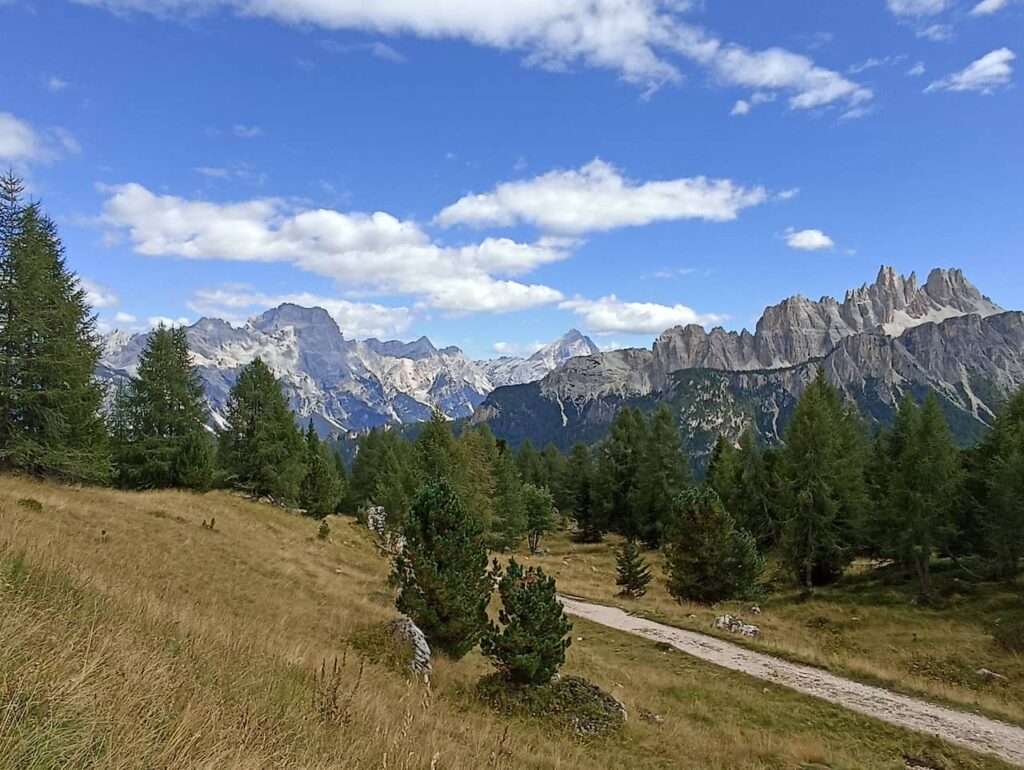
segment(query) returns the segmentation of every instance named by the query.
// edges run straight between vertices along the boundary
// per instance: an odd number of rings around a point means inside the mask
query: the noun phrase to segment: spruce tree
[[[567,491],[565,487],[566,469],[567,458],[552,443],[548,443],[541,453],[541,460],[544,467],[544,474],[546,481],[546,485],[553,497],[556,507],[560,510],[568,510],[572,505],[567,499]]]
[[[994,575],[1010,582],[1021,572],[1021,560],[1024,556],[1024,387],[1011,398],[1000,413],[982,446],[980,468],[985,480],[976,485],[982,487],[984,494],[982,505],[982,529],[984,533],[987,553],[991,560]]]
[[[11,174],[0,179],[0,469],[16,469],[40,476],[52,476],[70,481],[105,482],[112,474],[106,426],[100,412],[103,393],[92,377],[100,354],[94,318],[87,304],[86,293],[66,264],[63,248],[54,224],[43,212],[39,202],[24,203],[22,182]]]
[[[645,595],[647,587],[653,578],[649,566],[643,556],[640,549],[635,543],[627,542],[616,552],[616,565],[617,577],[616,584],[622,588],[621,595],[635,598],[639,598]]]
[[[674,501],[681,491],[691,483],[688,459],[684,451],[676,422],[670,407],[663,404],[652,414],[642,450],[642,454],[636,469],[637,475],[633,498],[630,502],[636,527],[636,536],[649,547],[656,547],[661,544],[666,526],[672,515]]]
[[[300,493],[300,505],[310,516],[321,519],[334,512],[343,493],[341,484],[336,474],[334,462],[327,447],[320,440],[310,418],[305,437],[305,467]]]
[[[490,535],[491,546],[497,549],[514,549],[527,534],[528,522],[522,482],[513,452],[501,441],[496,454],[492,470],[494,481],[494,519]]]
[[[931,391],[920,409],[908,395],[901,403],[893,428],[885,442],[885,463],[879,517],[882,526],[881,549],[883,554],[902,561],[914,570],[919,580],[921,597],[927,600],[932,590],[930,563],[934,553],[945,546],[953,532],[953,506],[960,498],[961,471],[959,454],[935,393]]]
[[[396,604],[399,610],[410,617],[423,631],[432,648],[439,650],[454,660],[460,659],[473,648],[487,628],[487,608],[490,598],[492,583],[487,567],[488,557],[482,524],[466,510],[449,480],[425,484],[416,497],[404,530],[405,548],[395,559],[394,576],[400,589]]]
[[[576,443],[571,450],[566,467],[564,486],[567,491],[567,497],[570,501],[569,514],[575,523],[576,537],[580,542],[589,543],[601,542],[606,531],[605,509],[599,500],[595,480],[595,472],[592,454],[589,448],[583,443]]]
[[[516,455],[516,461],[523,483],[532,484],[539,487],[547,486],[548,482],[542,457],[534,447],[531,441],[527,439],[521,445]]]
[[[738,484],[730,512],[734,517],[738,526],[752,534],[762,550],[774,547],[778,539],[778,526],[772,507],[772,499],[775,494],[770,472],[759,449],[755,432],[752,426],[748,426],[741,435],[737,458],[738,466]]]
[[[283,504],[297,504],[304,474],[305,446],[287,401],[276,379],[261,358],[257,357],[241,371],[229,395],[226,412],[227,425],[220,435],[220,458],[230,484],[257,497],[267,496]]]
[[[401,532],[405,527],[418,483],[414,471],[410,444],[388,432],[382,445],[374,488],[368,500],[370,504],[384,507],[386,528],[392,532]]]
[[[555,517],[554,502],[551,494],[546,487],[539,487],[528,483],[523,485],[522,490],[526,515],[528,543],[531,554],[537,554],[541,537],[554,529]]]
[[[140,489],[195,486],[201,489],[209,488],[212,478],[212,451],[205,434],[206,403],[197,368],[192,364],[185,329],[160,326],[148,336],[141,354],[136,375],[118,390],[113,411],[116,415],[115,458],[119,484],[127,488]]]
[[[686,490],[678,497],[664,551],[669,593],[676,598],[709,604],[724,600],[738,598],[752,591],[765,565],[750,534],[736,528],[733,519],[723,506],[716,492],[707,485]]]
[[[715,491],[728,511],[735,507],[735,502],[740,492],[742,470],[739,456],[735,447],[724,435],[719,434],[710,454],[705,474],[705,483]]]
[[[463,492],[464,479],[463,468],[458,446],[451,427],[451,423],[439,409],[434,409],[430,420],[424,424],[414,444],[417,477],[424,482],[450,480],[458,491]]]
[[[490,623],[481,645],[482,653],[490,659],[508,682],[521,686],[546,684],[565,661],[565,653],[571,643],[572,624],[565,615],[563,605],[558,601],[554,579],[546,575],[542,569],[534,567],[524,570],[513,557],[503,575],[496,561],[493,570],[501,576],[497,586],[502,605],[499,613],[499,625]]]
[[[819,369],[815,379],[800,397],[784,435],[785,447],[779,464],[787,515],[782,527],[783,549],[797,580],[809,594],[815,585],[836,580],[850,562],[860,542],[863,512],[869,505],[865,481],[866,441],[861,424],[853,411],[841,402],[839,394],[825,379],[823,370]]]
[[[629,539],[640,537],[642,526],[637,505],[639,469],[647,442],[647,425],[640,412],[627,407],[621,411],[612,424],[608,437],[602,442],[598,449],[596,466],[597,470],[596,481],[599,503],[603,508],[604,518],[610,529]]]
[[[468,510],[482,522],[489,531],[494,528],[496,519],[495,504],[495,465],[498,452],[498,445],[489,427],[485,424],[463,431],[458,441],[460,457],[463,467],[463,485],[461,497]]]

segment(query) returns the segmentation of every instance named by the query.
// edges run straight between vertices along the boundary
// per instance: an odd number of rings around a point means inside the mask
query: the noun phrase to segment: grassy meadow
[[[1024,604],[1024,579],[1011,586],[998,583],[979,583],[949,562],[935,563],[936,600],[927,608],[913,605],[917,582],[895,567],[858,562],[837,585],[817,589],[813,598],[805,601],[778,564],[769,564],[769,579],[776,578],[773,590],[757,601],[725,602],[712,608],[675,600],[667,593],[659,552],[645,552],[654,577],[645,596],[637,600],[618,596],[613,548],[621,542],[615,536],[598,545],[576,544],[564,533],[545,539],[546,553],[528,559],[555,575],[561,592],[611,605],[676,626],[709,633],[767,652],[814,665],[873,684],[928,697],[1018,723],[1024,723],[1024,656],[1012,653],[995,642],[990,631],[999,618]],[[762,634],[754,640],[711,629],[715,617],[727,612],[759,626]],[[976,674],[982,668],[1004,675],[1006,680]],[[755,603],[761,614],[750,612]]]
[[[66,487],[0,476],[0,765],[4,770],[180,768],[291,768],[309,770],[336,768],[905,768],[904,755],[930,758],[947,768],[1006,768],[1003,764],[687,657],[673,650],[578,621],[564,672],[585,676],[624,702],[630,716],[625,730],[616,737],[585,740],[531,719],[505,720],[484,707],[472,693],[477,680],[492,669],[476,652],[456,665],[437,659],[430,686],[411,678],[380,653],[381,628],[395,613],[387,566],[366,530],[349,519],[330,517],[331,537],[319,541],[316,521],[221,491],[203,495],[169,491],[136,493]],[[764,604],[762,645],[829,663],[828,647],[798,617],[806,611],[841,622],[852,643],[871,646],[885,627],[918,611],[899,607],[858,608],[863,626],[847,631],[854,604],[822,600],[800,608],[782,598]],[[557,573],[562,590],[612,602],[611,555],[554,537],[551,554],[538,559]],[[928,654],[975,656],[986,642],[979,629],[966,621],[942,615],[905,630],[926,640]],[[637,605],[685,625],[707,626],[708,611],[675,605],[657,588]],[[972,697],[991,710],[1019,711],[1020,694],[935,685],[936,695]],[[896,651],[867,657],[879,678],[899,664]],[[1022,662],[994,657],[976,661],[1019,677]],[[929,678],[906,673],[902,681],[928,691]],[[844,666],[853,666],[853,649],[841,653]],[[956,647],[942,639],[967,632]]]

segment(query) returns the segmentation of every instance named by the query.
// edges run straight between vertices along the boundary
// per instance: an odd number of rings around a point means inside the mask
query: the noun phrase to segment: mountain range
[[[577,440],[588,442],[601,438],[616,415],[625,405],[646,409],[668,402],[679,418],[681,432],[691,454],[704,455],[720,433],[735,441],[747,425],[754,425],[765,443],[777,443],[796,400],[821,366],[829,380],[873,421],[889,422],[895,406],[906,393],[921,397],[929,388],[937,391],[959,441],[966,443],[982,431],[1009,392],[1024,386],[1024,313],[1003,310],[975,288],[958,269],[934,269],[921,285],[915,275],[901,276],[891,267],[882,267],[873,283],[848,292],[842,302],[828,296],[815,301],[797,295],[765,310],[753,333],[696,326],[674,327],[661,334],[650,349],[626,349],[573,358],[538,381],[494,390],[475,411],[473,420],[488,422],[496,434],[516,445],[527,439],[540,445],[551,441],[564,450]]]
[[[386,424],[419,422],[428,419],[435,407],[454,419],[469,417],[494,388],[535,381],[574,356],[598,353],[597,345],[575,329],[526,358],[507,357],[486,361],[473,360],[457,347],[436,348],[426,336],[412,342],[347,339],[327,310],[284,303],[237,327],[221,319],[203,318],[186,328],[190,348],[209,401],[212,427],[222,427],[228,394],[240,370],[256,356],[261,356],[279,379],[301,422],[311,419],[321,435],[344,434]],[[106,336],[98,376],[112,382],[134,375],[149,334],[116,331]]]

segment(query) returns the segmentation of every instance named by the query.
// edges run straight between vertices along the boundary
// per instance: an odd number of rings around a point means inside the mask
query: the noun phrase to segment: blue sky
[[[429,337],[481,357],[522,350],[577,326],[603,346],[647,345],[661,329],[680,322],[750,328],[764,306],[791,294],[834,295],[872,279],[882,263],[921,274],[936,266],[961,266],[981,289],[1007,308],[1024,308],[1024,141],[1018,55],[1024,50],[1023,0],[710,1],[608,0],[275,0],[0,0],[0,36],[8,65],[0,69],[0,161],[23,174],[61,226],[70,265],[89,283],[104,327],[142,328],[157,317],[194,320],[205,313],[238,321],[284,299],[327,306],[348,336]]]

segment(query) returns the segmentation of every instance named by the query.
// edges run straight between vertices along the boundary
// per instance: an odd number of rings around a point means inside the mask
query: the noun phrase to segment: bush
[[[481,679],[477,686],[477,695],[487,705],[504,716],[540,719],[561,729],[585,736],[611,736],[623,728],[626,717],[624,707],[613,697],[585,679],[572,676],[564,677],[557,681],[526,688],[510,687],[502,675],[490,675]]]
[[[565,653],[571,642],[569,636],[573,624],[565,617],[563,605],[557,599],[555,581],[539,568],[531,567],[525,572],[513,557],[497,585],[502,602],[499,618],[504,628],[491,623],[481,645],[484,655],[491,659],[505,679],[517,685],[536,685],[548,682],[564,662]],[[500,566],[495,561],[494,574],[500,574]]]
[[[1024,611],[1019,611],[1009,617],[1001,619],[993,628],[992,635],[999,644],[1011,652],[1024,653]]]
[[[733,519],[724,508],[716,492],[708,487],[687,489],[677,497],[665,549],[668,590],[675,598],[708,604],[740,597],[752,591],[764,568],[764,561],[758,552],[753,537],[747,532],[736,529]]]
[[[329,536],[330,532],[330,528],[328,523],[326,519],[321,519],[318,529],[317,534],[318,539],[322,540],[326,540]]]

